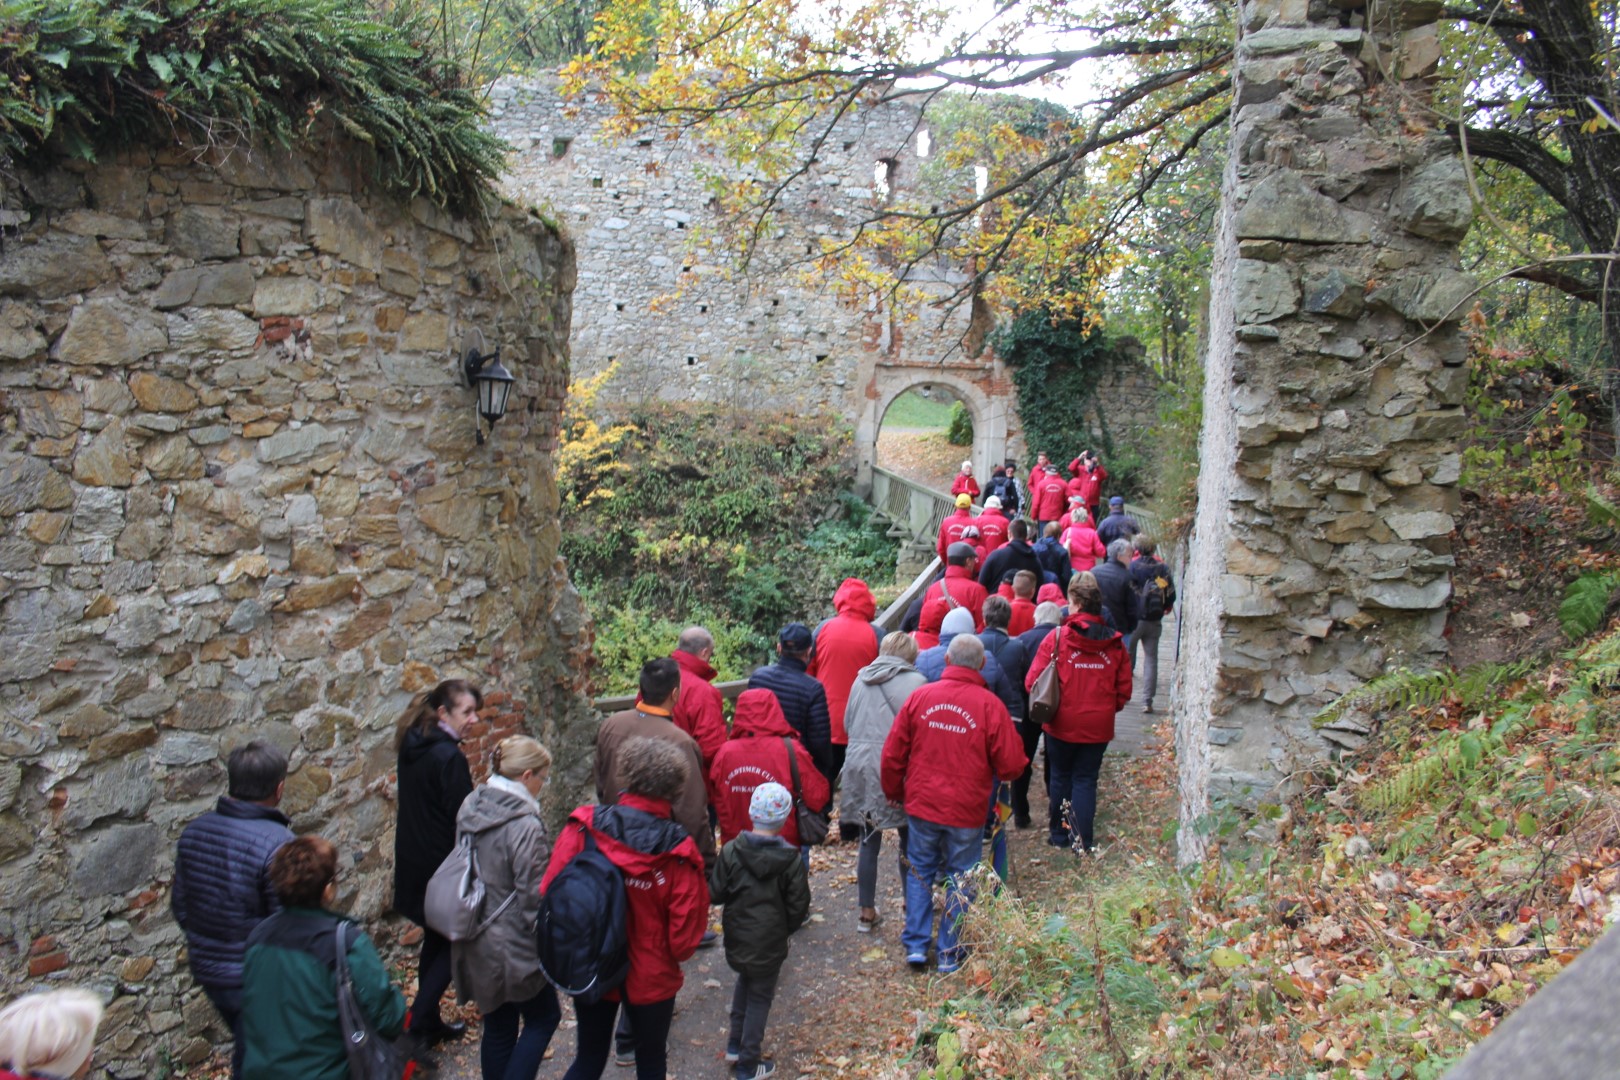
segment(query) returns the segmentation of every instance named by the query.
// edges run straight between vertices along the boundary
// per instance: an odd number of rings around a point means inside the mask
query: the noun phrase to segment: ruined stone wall
[[[1313,732],[1309,720],[1326,702],[1395,665],[1430,666],[1442,656],[1459,457],[1451,440],[1463,432],[1464,348],[1454,324],[1468,308],[1474,282],[1456,270],[1456,247],[1473,217],[1463,170],[1426,103],[1439,55],[1435,3],[1379,0],[1358,13],[1318,0],[1250,0],[1242,5],[1231,140],[1213,292],[1196,531],[1185,596],[1182,664],[1174,707],[1182,777],[1184,826],[1191,826],[1217,801],[1264,802],[1287,790],[1296,770],[1360,736],[1352,731]],[[1197,828],[1182,828],[1182,856],[1197,859],[1204,849]]]
[[[284,804],[297,831],[323,833],[344,851],[339,901],[387,944],[399,924],[380,920],[390,897],[394,810],[393,725],[413,693],[446,676],[467,676],[486,687],[488,707],[467,748],[479,771],[487,743],[510,730],[533,729],[559,749],[557,801],[586,768],[573,733],[556,725],[579,715],[591,631],[559,563],[552,453],[566,383],[572,246],[538,218],[504,208],[479,232],[422,202],[406,206],[370,190],[362,152],[342,141],[310,151],[237,152],[207,161],[179,151],[136,153],[101,164],[41,164],[4,193],[0,285],[0,877],[0,995],[58,981],[92,985],[112,998],[99,1058],[115,1076],[150,1076],[160,1054],[195,1062],[222,1032],[184,970],[183,942],[167,908],[178,831],[224,791],[223,755],[247,738],[268,738],[292,754]],[[477,326],[517,375],[509,413],[484,446],[474,444],[473,393],[459,386],[451,353]]]

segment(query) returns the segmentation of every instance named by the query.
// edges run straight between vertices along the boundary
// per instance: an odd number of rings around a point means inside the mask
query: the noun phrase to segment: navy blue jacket
[[[1105,547],[1117,539],[1129,539],[1142,531],[1140,526],[1136,520],[1122,511],[1111,511],[1096,527],[1098,537]]]
[[[1151,558],[1141,557],[1132,561],[1129,568],[1134,589],[1140,598],[1149,579],[1161,575],[1167,583],[1164,592],[1164,614],[1170,614],[1173,609],[1177,596],[1168,566],[1161,560],[1156,557]]]
[[[1009,637],[1003,630],[987,628],[977,636],[986,649],[988,658],[993,658],[1011,683],[1018,699],[1016,710],[1009,704],[1009,710],[1014,720],[1022,720],[1027,714],[1027,693],[1024,689],[1024,683],[1029,663],[1029,659],[1019,638]]]
[[[425,733],[414,727],[407,732],[398,755],[398,819],[396,827],[394,909],[421,927],[426,924],[423,909],[428,881],[455,846],[455,822],[462,803],[473,789],[469,765],[455,738],[436,726]]]
[[[799,734],[803,743],[820,771],[832,782],[837,774],[832,751],[830,718],[825,689],[819,680],[807,674],[805,661],[783,654],[776,664],[756,669],[749,678],[748,689],[767,689],[775,695],[787,721]]]
[[[1111,559],[1099,565],[1091,571],[1096,580],[1102,595],[1105,610],[1113,627],[1120,633],[1128,636],[1136,628],[1140,613],[1140,602],[1129,568],[1115,560]]]
[[[247,938],[257,925],[280,908],[268,877],[268,862],[278,848],[293,838],[288,818],[278,810],[222,795],[215,808],[184,828],[178,846],[171,897],[172,914],[186,935],[191,968],[197,981],[208,988],[240,989]]]
[[[1023,693],[1021,687],[1014,687],[1008,673],[1003,670],[992,653],[987,648],[984,664],[979,673],[983,678],[988,689],[1000,699],[1015,720],[1023,715]],[[955,634],[941,635],[939,645],[921,651],[914,663],[915,668],[931,682],[938,682],[942,678],[946,665],[946,650]]]
[[[1065,589],[1073,571],[1069,553],[1059,542],[1057,537],[1047,538],[1043,537],[1032,544],[1032,549],[1044,574],[1044,583],[1054,583]]]

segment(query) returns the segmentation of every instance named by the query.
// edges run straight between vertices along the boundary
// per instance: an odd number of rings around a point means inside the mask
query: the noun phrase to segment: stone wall
[[[1184,605],[1183,652],[1175,705],[1183,800],[1182,857],[1200,858],[1204,843],[1194,824],[1216,801],[1273,801],[1312,760],[1359,741],[1357,730],[1315,732],[1309,719],[1332,698],[1396,665],[1431,666],[1442,657],[1460,459],[1451,440],[1464,432],[1465,349],[1455,324],[1470,306],[1473,281],[1457,271],[1457,245],[1473,218],[1464,172],[1427,102],[1440,51],[1434,21],[1440,5],[1412,0],[1384,0],[1352,14],[1325,0],[1248,0],[1242,6],[1231,139],[1212,295],[1198,512]]]
[[[467,749],[478,770],[490,739],[527,727],[553,742],[564,782],[586,767],[565,721],[582,716],[590,628],[560,566],[552,453],[566,384],[572,245],[538,218],[504,207],[478,230],[419,201],[408,206],[370,191],[362,152],[337,141],[310,151],[133,153],[98,165],[37,163],[4,192],[0,262],[0,870],[3,995],[48,982],[88,983],[113,998],[99,1058],[114,1076],[148,1076],[163,1054],[188,1064],[209,1052],[214,1015],[184,973],[184,944],[167,911],[173,847],[180,828],[224,790],[223,754],[249,737],[269,738],[292,753],[284,805],[298,831],[324,833],[345,852],[339,902],[389,942],[398,924],[378,921],[389,901],[394,817],[393,725],[413,693],[446,676],[468,676],[486,687],[488,708]],[[451,353],[478,327],[518,376],[509,412],[485,445],[475,445],[473,394],[459,385]]]

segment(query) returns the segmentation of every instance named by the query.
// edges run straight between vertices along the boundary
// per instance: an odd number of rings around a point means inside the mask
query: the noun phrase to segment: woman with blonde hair
[[[96,1031],[104,1011],[100,996],[88,990],[72,988],[28,994],[0,1010],[0,1080],[74,1080],[88,1075]]]
[[[455,845],[457,813],[474,788],[469,765],[459,746],[483,704],[480,690],[464,680],[446,680],[414,699],[401,718],[396,741],[398,789],[393,908],[422,929],[418,974],[418,991],[407,1016],[407,1030],[420,1048],[465,1034],[465,1023],[446,1023],[440,1015],[440,1000],[451,981],[451,942],[425,924],[424,905],[427,883]]]
[[[904,810],[890,805],[882,790],[880,774],[882,749],[898,712],[912,692],[928,681],[914,666],[919,650],[911,635],[896,631],[883,638],[878,658],[859,672],[851,689],[844,722],[849,740],[847,756],[840,778],[841,794],[839,812],[840,824],[854,824],[860,827],[860,847],[857,860],[858,932],[870,933],[881,921],[875,906],[877,870],[884,829],[897,829],[900,835],[899,852],[904,880],[904,854],[909,830]]]
[[[452,946],[452,968],[458,999],[475,1001],[484,1020],[480,1057],[483,1080],[533,1080],[562,1015],[556,993],[540,969],[535,929],[540,905],[539,885],[548,863],[551,847],[537,804],[553,761],[548,749],[529,736],[513,735],[501,741],[491,755],[491,776],[464,801],[457,817],[456,844],[470,836],[485,894],[484,918],[489,922],[477,936]]]

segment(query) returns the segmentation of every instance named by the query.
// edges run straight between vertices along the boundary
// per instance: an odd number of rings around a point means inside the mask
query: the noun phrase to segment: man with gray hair
[[[703,626],[690,626],[680,633],[675,650],[670,655],[680,668],[680,693],[672,718],[673,722],[697,742],[702,758],[705,775],[716,754],[727,738],[722,695],[712,684],[717,673],[710,663],[716,648],[712,634]]]
[[[241,1077],[243,1046],[241,1035],[243,963],[248,935],[264,920],[281,908],[268,876],[271,857],[285,843],[293,839],[289,819],[277,809],[284,790],[288,756],[268,742],[251,741],[232,750],[227,759],[228,794],[220,797],[214,809],[185,826],[178,844],[171,895],[172,911],[186,938],[192,974],[233,1034],[232,1077]]]
[[[937,934],[938,970],[944,974],[957,971],[962,959],[957,943],[959,921],[971,899],[965,877],[980,861],[986,810],[994,783],[1016,779],[1028,762],[1005,705],[986,685],[980,671],[985,661],[985,648],[979,639],[964,632],[953,637],[946,649],[944,673],[939,680],[912,691],[897,716],[883,748],[880,783],[889,802],[904,805],[909,821],[907,855],[911,865],[904,883],[906,916],[902,939],[908,963],[914,971],[926,970],[934,914],[933,887],[937,877],[947,878],[947,900]]]
[[[1129,568],[1131,540],[1120,538],[1108,543],[1106,560],[1091,571],[1101,591],[1106,612],[1114,629],[1128,638],[1135,629],[1140,617],[1140,602]]]

